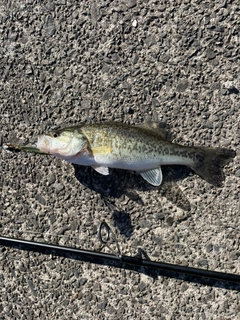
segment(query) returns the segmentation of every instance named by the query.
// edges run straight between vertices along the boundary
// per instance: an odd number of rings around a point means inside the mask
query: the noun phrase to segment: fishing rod
[[[121,267],[127,265],[150,268],[157,270],[163,270],[169,272],[175,272],[181,274],[185,274],[193,276],[229,282],[240,283],[240,275],[209,270],[191,267],[188,267],[174,264],[155,261],[148,260],[137,257],[129,256],[121,254],[120,248],[117,239],[115,235],[107,223],[104,221],[100,223],[98,230],[98,238],[100,242],[109,248],[112,252],[112,254],[89,250],[80,249],[71,247],[45,243],[15,238],[0,236],[0,245],[11,246],[17,245],[18,246],[25,246],[34,251],[39,249],[53,253],[57,252],[63,254],[73,254],[79,257],[90,259],[99,259],[106,262],[113,262],[117,264]],[[111,233],[113,242],[115,243],[117,250],[115,253],[113,250],[108,244],[110,240],[110,233]]]

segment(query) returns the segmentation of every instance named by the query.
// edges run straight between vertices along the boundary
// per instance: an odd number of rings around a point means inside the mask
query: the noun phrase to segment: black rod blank
[[[68,254],[74,254],[81,257],[99,259],[120,264],[134,265],[139,267],[143,267],[152,268],[160,270],[164,270],[168,272],[174,272],[186,274],[188,275],[212,279],[231,282],[240,283],[240,275],[221,272],[213,271],[202,269],[190,267],[155,261],[152,261],[124,255],[117,255],[99,252],[98,251],[86,250],[69,247],[39,242],[25,240],[7,237],[0,236],[0,245],[5,245],[9,246],[18,245],[22,245],[26,246],[32,250],[39,249]]]

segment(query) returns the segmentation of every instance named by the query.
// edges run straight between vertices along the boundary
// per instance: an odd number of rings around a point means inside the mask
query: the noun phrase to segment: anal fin
[[[144,180],[145,180],[150,184],[154,186],[158,186],[161,185],[162,181],[162,171],[160,166],[159,168],[148,170],[140,172],[140,174]]]

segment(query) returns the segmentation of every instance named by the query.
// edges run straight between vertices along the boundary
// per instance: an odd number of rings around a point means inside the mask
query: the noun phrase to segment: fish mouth
[[[60,141],[53,137],[49,135],[42,135],[38,137],[37,146],[37,147],[40,151],[55,155],[66,156],[65,154],[68,149],[69,145],[70,145],[71,141],[66,142]]]
[[[40,151],[49,153],[50,151],[50,146],[49,137],[46,136],[46,135],[42,135],[38,137],[38,142],[37,140],[36,146]]]

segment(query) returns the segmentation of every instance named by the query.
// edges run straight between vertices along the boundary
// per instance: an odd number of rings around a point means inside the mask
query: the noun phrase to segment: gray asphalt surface
[[[141,249],[152,260],[161,261],[225,272],[240,274],[239,230],[240,124],[239,98],[240,82],[239,53],[239,1],[142,1],[138,0],[100,1],[4,1],[0,3],[0,175],[0,230],[2,235],[108,252],[97,240],[97,227],[103,219],[113,228],[124,254],[135,256]],[[225,319],[240,319],[240,286],[218,281],[211,282],[186,276],[164,274],[159,271],[120,269],[106,263],[102,265],[81,261],[77,259],[1,246],[0,251],[0,319]],[[101,176],[90,168],[78,167],[48,156],[6,152],[2,147],[6,142],[35,143],[39,134],[62,126],[111,120],[134,124],[154,120],[169,124],[175,142],[183,144],[233,148],[238,156],[224,168],[226,179],[222,188],[215,188],[183,167],[166,167],[163,172],[165,181],[161,188],[150,187],[136,173],[114,170],[110,176]]]

